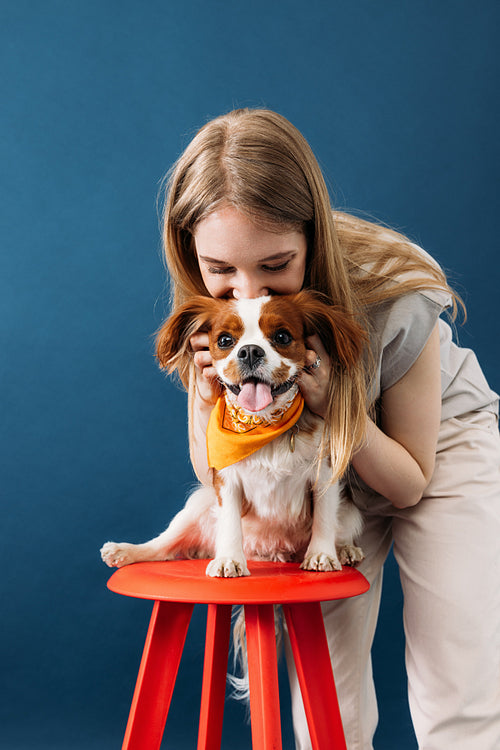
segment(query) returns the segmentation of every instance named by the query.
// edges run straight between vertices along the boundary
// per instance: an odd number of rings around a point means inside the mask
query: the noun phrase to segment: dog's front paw
[[[206,575],[212,577],[238,577],[251,575],[246,565],[245,561],[239,561],[229,558],[219,557],[221,558],[216,558],[209,563],[206,569]]]
[[[102,560],[110,567],[117,567],[119,568],[129,564],[135,562],[134,555],[134,549],[135,545],[124,543],[119,544],[112,542],[107,542],[100,550]]]
[[[323,572],[329,572],[339,570],[341,570],[341,564],[337,557],[323,553],[312,553],[306,555],[300,567],[305,570]]]
[[[365,557],[363,550],[359,547],[352,545],[345,545],[339,549],[339,558],[342,565],[355,566],[359,564]]]

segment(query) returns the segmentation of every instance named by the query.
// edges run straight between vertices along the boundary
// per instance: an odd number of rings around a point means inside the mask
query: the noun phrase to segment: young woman
[[[323,605],[324,616],[349,750],[371,749],[378,716],[369,658],[380,601],[383,564],[393,541],[403,587],[409,700],[419,747],[423,750],[494,750],[500,747],[500,593],[497,552],[500,535],[500,445],[497,423],[498,397],[489,388],[473,353],[452,343],[451,328],[440,316],[448,306],[455,312],[457,301],[437,263],[398,233],[332,209],[322,174],[307,142],[286,119],[268,110],[237,110],[212,121],[200,130],[170,173],[164,211],[164,248],[172,283],[174,306],[195,294],[239,298],[291,293],[310,287],[358,317],[369,333],[370,353],[344,383],[346,412],[340,416],[331,410],[332,379],[330,358],[315,335],[309,341],[309,363],[317,365],[303,374],[300,387],[309,408],[324,418],[336,476],[347,469],[355,501],[365,514],[365,529],[360,543],[367,557],[360,568],[372,586],[363,597]],[[193,364],[181,377],[190,390],[190,439],[193,464],[202,482],[212,481],[206,460],[205,429],[218,392],[205,334],[192,337]],[[311,747],[296,678],[290,665],[296,747]]]

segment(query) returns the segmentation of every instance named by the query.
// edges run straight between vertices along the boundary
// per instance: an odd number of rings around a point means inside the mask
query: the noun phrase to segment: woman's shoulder
[[[448,297],[433,290],[412,291],[400,296],[392,297],[372,306],[366,313],[366,323],[369,335],[371,359],[376,372],[377,393],[375,397],[398,381],[411,367],[423,349],[443,311],[448,305]]]

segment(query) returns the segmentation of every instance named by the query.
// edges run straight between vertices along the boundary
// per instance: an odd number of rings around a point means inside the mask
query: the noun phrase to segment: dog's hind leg
[[[216,516],[214,511],[216,500],[214,491],[208,487],[201,487],[190,496],[184,508],[176,515],[163,533],[145,543],[138,544],[107,542],[101,549],[101,556],[104,562],[110,567],[122,567],[131,563],[172,559],[176,557],[212,557],[214,553],[214,547]]]
[[[363,519],[360,511],[348,496],[342,497],[339,509],[338,516],[339,528],[337,540],[338,552],[339,559],[342,565],[355,566],[361,562],[365,556],[362,549],[355,544],[355,539],[360,536],[363,525]]]

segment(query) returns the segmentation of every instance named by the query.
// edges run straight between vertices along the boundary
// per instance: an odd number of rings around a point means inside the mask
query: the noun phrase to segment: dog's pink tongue
[[[250,382],[242,384],[238,399],[237,398],[239,406],[248,411],[253,412],[257,412],[267,407],[272,401],[271,386],[261,382],[254,383]]]

